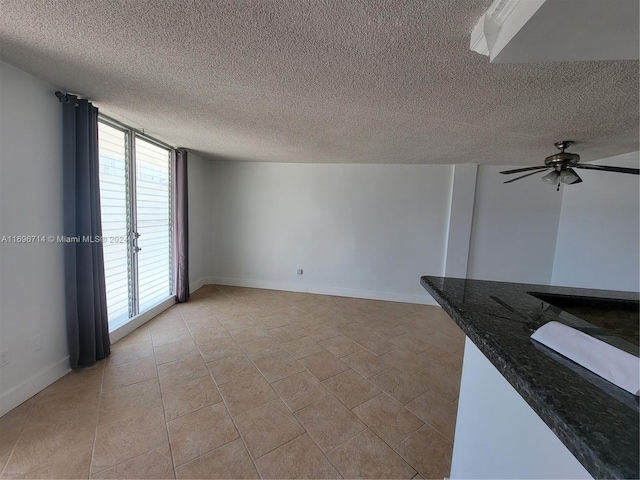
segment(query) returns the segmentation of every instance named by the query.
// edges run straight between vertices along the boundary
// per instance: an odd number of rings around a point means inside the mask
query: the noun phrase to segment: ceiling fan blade
[[[511,183],[517,180],[539,173],[539,171],[535,171],[530,173],[517,177],[504,182],[502,183],[508,184],[506,183]]]
[[[599,165],[585,164],[578,164],[573,166],[573,168],[578,168],[596,170],[615,172],[622,173],[633,174],[637,175],[640,174],[640,169],[631,168]]]
[[[545,165],[543,166],[528,167],[524,168],[516,169],[504,171],[499,172],[499,173],[504,174],[510,174],[533,170],[541,170],[549,168],[549,167]]]

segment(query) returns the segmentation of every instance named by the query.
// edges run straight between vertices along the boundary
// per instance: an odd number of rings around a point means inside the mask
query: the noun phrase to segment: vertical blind
[[[169,150],[136,136],[135,144],[137,221],[138,245],[141,249],[138,254],[138,298],[141,311],[171,295],[171,224],[170,219],[171,197],[170,164],[171,158]]]
[[[99,122],[98,127],[100,173],[99,178],[103,236],[105,240],[103,244],[108,319],[110,324],[119,323],[127,319],[131,313],[129,289],[131,270],[128,237],[128,227],[129,213],[127,193],[127,162],[126,153],[127,133],[106,124]]]

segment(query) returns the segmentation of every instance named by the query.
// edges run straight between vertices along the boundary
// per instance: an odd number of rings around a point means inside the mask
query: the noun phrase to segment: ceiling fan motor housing
[[[554,155],[549,156],[545,158],[545,165],[552,167],[559,171],[569,167],[574,167],[579,161],[581,157],[577,154],[569,153],[564,151]]]

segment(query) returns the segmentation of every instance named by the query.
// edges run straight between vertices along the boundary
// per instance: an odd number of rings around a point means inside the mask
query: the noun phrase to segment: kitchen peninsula
[[[549,321],[557,321],[575,328],[628,352],[638,356],[638,293],[620,292],[427,276],[420,282],[467,335],[451,473],[453,478],[639,478],[639,415],[638,398],[529,338],[535,330]]]

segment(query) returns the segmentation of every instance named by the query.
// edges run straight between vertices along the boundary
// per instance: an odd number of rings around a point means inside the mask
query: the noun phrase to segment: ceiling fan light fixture
[[[542,177],[542,181],[548,184],[555,185],[558,183],[558,179],[560,175],[557,171],[553,170],[547,174]]]
[[[560,179],[560,181],[565,184],[571,184],[575,182],[580,178],[573,169],[569,168],[563,170],[559,173]]]

